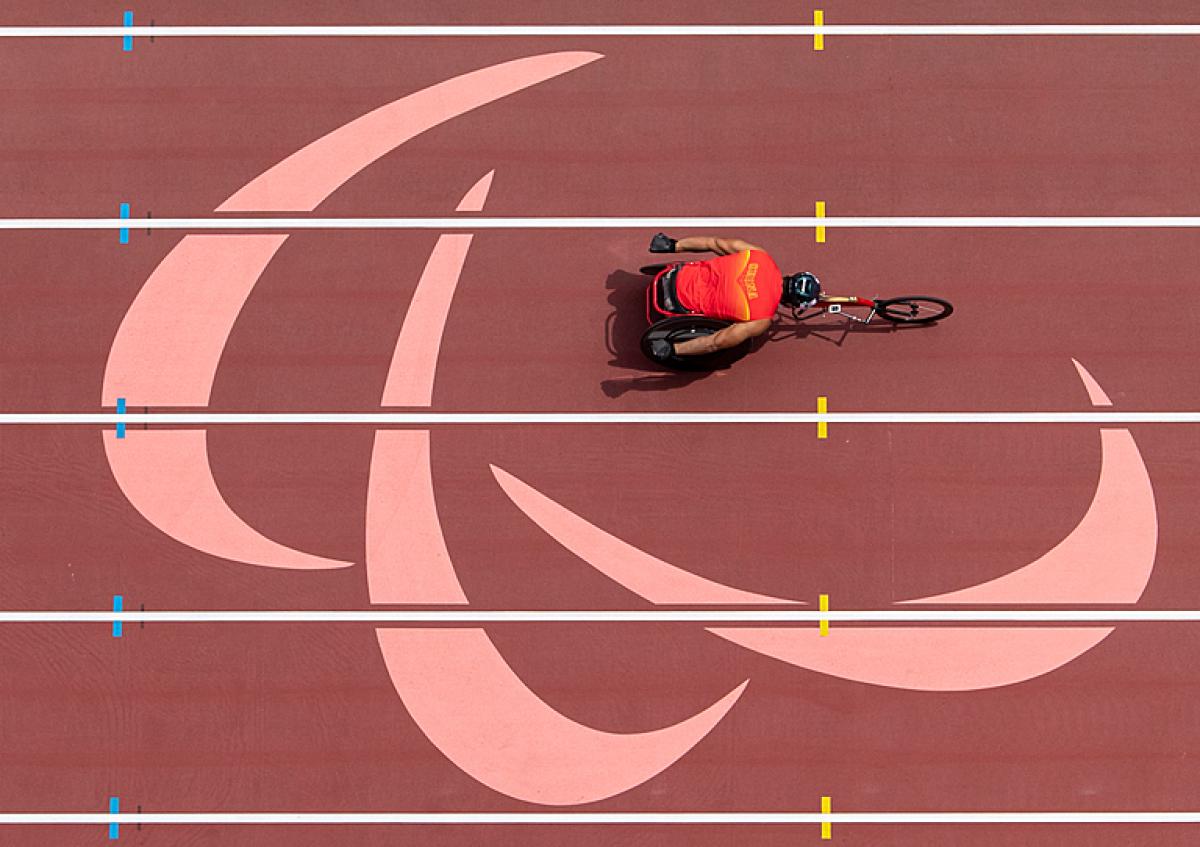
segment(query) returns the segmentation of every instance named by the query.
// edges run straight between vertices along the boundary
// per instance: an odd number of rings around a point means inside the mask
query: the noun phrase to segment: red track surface
[[[594,49],[605,59],[465,115],[418,137],[353,180],[316,214],[442,216],[481,174],[496,168],[488,215],[807,215],[818,198],[836,215],[1195,215],[1200,179],[1192,155],[1200,50],[1196,39],[829,39],[822,54],[800,39],[586,39],[139,40],[132,55],[105,40],[5,42],[0,63],[0,208],[4,217],[112,216],[121,200],[158,217],[203,215],[272,163],[378,105],[465,71],[549,50]],[[834,293],[947,295],[959,310],[947,324],[916,332],[824,331],[770,344],[730,370],[692,381],[653,373],[636,353],[647,231],[485,233],[477,235],[445,329],[433,411],[811,410],[819,393],[837,410],[1088,410],[1071,358],[1084,362],[1122,411],[1200,408],[1192,288],[1198,235],[1193,230],[833,231],[821,246],[807,232],[748,232],[790,269],[813,269]],[[488,469],[494,463],[631,544],[713,580],[755,591],[866,609],[983,582],[1035,559],[1068,533],[1087,508],[1099,469],[1096,432],[1087,426],[835,426],[825,442],[808,427],[467,427],[433,433],[433,475],[447,544],[466,594],[476,608],[650,608],[555,543],[511,506]],[[1200,649],[1189,624],[1129,624],[1067,667],[1020,685],[969,693],[920,693],[851,683],[760,658],[688,625],[494,626],[488,633],[519,676],[549,704],[590,727],[633,733],[680,721],[751,678],[744,700],[702,743],[659,776],[588,810],[815,810],[822,794],[846,811],[1196,809],[1196,672]],[[99,810],[109,794],[150,811],[536,811],[474,782],[428,743],[395,694],[368,625],[149,625],[113,640],[104,625],[43,625],[0,628],[0,811]],[[133,609],[369,608],[363,569],[305,573],[253,568],[196,553],[145,524],[112,481],[96,429],[33,427],[0,432],[0,553],[6,609],[101,609],[115,592]],[[377,410],[396,333],[436,233],[296,233],[253,290],[225,350],[211,410]],[[159,231],[119,248],[115,233],[6,233],[0,295],[3,411],[93,411],[116,328],[139,288],[181,236]],[[303,550],[362,563],[370,428],[212,428],[213,472],[228,503],[262,533]],[[121,838],[146,843],[328,844],[797,843],[817,829],[394,829],[125,827]],[[1157,494],[1160,545],[1144,608],[1198,608],[1197,435],[1194,426],[1133,427]],[[332,21],[312,4],[151,4],[136,9],[139,24],[531,22],[549,14],[524,3],[413,7],[361,2]],[[841,844],[1193,844],[1194,829],[1161,827],[853,827],[834,830]],[[985,15],[948,3],[825,3],[826,22],[1128,22],[1124,5],[1010,3]],[[552,22],[797,22],[792,4],[674,3],[609,10],[555,10]],[[123,3],[59,9],[17,1],[0,24],[114,24]],[[3,829],[0,843],[96,843],[99,828]],[[1138,21],[1189,22],[1193,3],[1161,4]],[[771,515],[767,532],[742,527],[741,509]]]

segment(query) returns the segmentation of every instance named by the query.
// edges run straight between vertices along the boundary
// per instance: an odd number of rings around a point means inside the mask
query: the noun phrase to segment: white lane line
[[[818,33],[833,36],[1133,36],[1200,35],[1200,24],[848,24],[826,25],[756,24],[729,25],[691,24],[611,25],[277,25],[186,26],[0,26],[0,37],[48,38],[125,37],[480,37],[580,36],[711,37],[783,36],[810,37]]]
[[[274,623],[346,623],[465,624],[524,623],[817,623],[822,620],[841,622],[931,622],[954,623],[974,622],[1111,623],[1138,622],[1200,622],[1200,610],[994,610],[873,610],[803,611],[791,609],[743,610],[504,610],[500,611],[442,610],[274,610],[192,611],[0,611],[0,623]]]
[[[516,825],[709,825],[850,824],[1187,824],[1200,823],[1200,811],[1127,811],[1083,812],[1062,811],[1056,812],[623,812],[613,813],[583,812],[555,812],[423,813],[401,812],[363,813],[304,812],[178,813],[0,813],[0,824],[230,824],[234,825],[259,824],[305,825],[310,824]]]
[[[84,413],[23,412],[0,413],[0,425],[78,425],[153,424],[182,426],[252,424],[283,425],[315,424],[320,425],[432,426],[451,425],[620,425],[647,424],[682,425],[737,424],[811,424],[823,421],[832,424],[1090,424],[1117,425],[1147,423],[1200,423],[1200,411],[1080,411],[1072,412],[694,412],[664,413],[522,412],[459,413],[445,412],[345,412],[244,413],[190,412]]]
[[[333,218],[301,217],[77,218],[0,218],[0,230],[91,230],[136,229],[181,230],[298,230],[385,229],[473,231],[483,230],[632,229],[740,228],[757,229],[878,228],[1200,228],[1200,216],[1039,216],[793,217],[751,216],[725,217],[463,217],[412,218],[406,217],[355,217]]]

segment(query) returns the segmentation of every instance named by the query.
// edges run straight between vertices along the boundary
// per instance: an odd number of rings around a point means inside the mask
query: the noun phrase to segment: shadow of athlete
[[[799,316],[784,316],[774,322],[765,337],[767,342],[772,343],[793,339],[812,339],[831,344],[840,348],[851,334],[858,335],[889,334],[911,330],[915,331],[928,328],[920,325],[910,325],[891,323],[874,323],[850,322],[843,319],[841,315],[825,316],[818,312]]]

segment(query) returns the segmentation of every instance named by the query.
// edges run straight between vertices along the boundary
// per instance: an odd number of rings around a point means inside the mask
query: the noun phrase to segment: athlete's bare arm
[[[772,321],[768,318],[736,323],[713,334],[694,339],[674,345],[675,354],[680,356],[701,355],[738,346],[748,339],[761,335],[769,329]]]
[[[690,236],[677,240],[674,252],[711,252],[722,256],[749,250],[756,250],[763,251],[761,247],[751,244],[739,238],[726,238],[707,236]]]

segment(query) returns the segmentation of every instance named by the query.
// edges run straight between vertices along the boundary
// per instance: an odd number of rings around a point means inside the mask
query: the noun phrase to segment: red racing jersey
[[[676,291],[681,304],[691,310],[712,317],[736,321],[752,321],[773,316],[781,300],[783,282],[781,272],[767,253],[757,250],[748,250],[708,260],[685,263],[679,267],[676,276]]]

